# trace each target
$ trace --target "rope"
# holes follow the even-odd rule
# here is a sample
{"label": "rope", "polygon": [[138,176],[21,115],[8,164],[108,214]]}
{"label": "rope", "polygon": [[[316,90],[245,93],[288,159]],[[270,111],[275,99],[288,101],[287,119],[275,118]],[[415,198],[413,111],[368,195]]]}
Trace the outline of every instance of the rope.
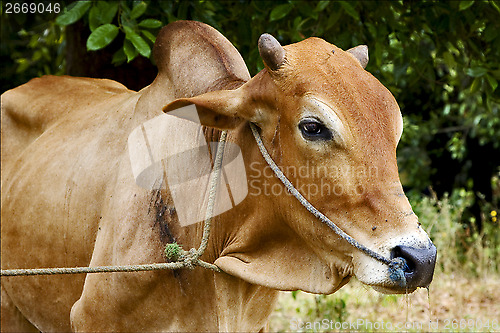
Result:
{"label": "rope", "polygon": [[214,162],[214,166],[212,175],[209,186],[209,194],[201,244],[197,250],[193,248],[188,251],[183,250],[175,243],[166,245],[175,249],[175,262],[134,265],[104,266],[88,267],[39,268],[35,269],[13,269],[1,270],[0,276],[26,276],[41,275],[99,273],[151,271],[171,269],[173,270],[185,268],[193,269],[196,265],[217,272],[223,272],[220,268],[215,265],[199,259],[203,254],[207,247],[208,241],[210,234],[211,223],[217,191],[217,185],[219,181],[226,139],[227,139],[227,131],[222,131]]}
{"label": "rope", "polygon": [[[221,135],[214,163],[214,171],[210,183],[210,187],[202,239],[199,248],[185,251],[176,244],[170,244],[176,253],[174,262],[137,265],[84,267],[58,268],[20,269],[1,270],[1,276],[40,275],[67,274],[118,272],[130,272],[188,268],[192,269],[197,266],[221,272],[220,268],[213,264],[205,262],[200,259],[206,249],[210,233],[211,223],[217,188],[219,180],[227,132],[223,131]],[[250,127],[262,155],[274,173],[287,189],[306,209],[329,227],[338,235],[354,247],[388,266],[391,280],[398,282],[403,287],[407,286],[404,271],[407,266],[405,259],[400,257],[389,259],[366,247],[347,234],[313,206],[291,183],[271,158],[264,145],[255,125],[250,122]]]}
{"label": "rope", "polygon": [[283,183],[286,188],[306,209],[334,231],[338,235],[354,247],[365,253],[369,256],[389,266],[390,278],[394,281],[399,282],[402,287],[406,287],[406,281],[404,273],[405,266],[407,267],[405,259],[400,257],[390,260],[361,244],[352,237],[346,233],[336,225],[328,218],[314,207],[293,185],[279,168],[269,154],[263,143],[256,127],[253,123],[250,123],[250,127],[259,149],[265,160],[279,180]]}
{"label": "rope", "polygon": [[199,258],[204,252],[207,246],[210,233],[211,224],[216,196],[217,185],[219,181],[221,170],[223,156],[227,135],[227,131],[222,131],[218,146],[214,163],[213,176],[211,180],[210,186],[210,190],[208,200],[208,204],[205,217],[204,227],[202,240],[200,245],[194,256],[195,259]]}
{"label": "rope", "polygon": [[167,269],[181,269],[185,262],[171,262],[169,263],[161,263],[137,265],[115,266],[80,267],[52,268],[24,269],[10,269],[1,271],[1,276],[42,275],[69,274],[97,273],[112,272],[126,272],[149,271]]}

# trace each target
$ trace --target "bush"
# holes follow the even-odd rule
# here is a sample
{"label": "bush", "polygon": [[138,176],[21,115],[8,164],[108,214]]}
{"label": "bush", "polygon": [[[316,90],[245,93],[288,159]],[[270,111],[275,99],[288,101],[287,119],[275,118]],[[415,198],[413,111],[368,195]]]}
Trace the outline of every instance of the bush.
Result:
{"label": "bush", "polygon": [[467,223],[461,223],[465,212],[474,202],[474,194],[462,188],[454,190],[451,195],[445,194],[440,201],[433,191],[430,197],[410,197],[413,208],[424,228],[429,234],[438,250],[437,268],[446,274],[457,273],[468,275],[485,275],[499,272],[500,240],[500,230],[496,216],[496,209],[484,213],[486,219],[489,215],[490,223],[485,224],[481,231],[477,230],[473,219]]}

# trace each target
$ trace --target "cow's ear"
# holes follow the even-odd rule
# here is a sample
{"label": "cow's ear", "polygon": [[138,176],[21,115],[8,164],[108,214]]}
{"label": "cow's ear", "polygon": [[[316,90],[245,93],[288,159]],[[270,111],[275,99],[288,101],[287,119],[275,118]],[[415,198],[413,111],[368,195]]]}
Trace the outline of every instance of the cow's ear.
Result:
{"label": "cow's ear", "polygon": [[364,69],[367,65],[369,60],[368,51],[368,47],[365,45],[359,45],[348,50],[346,51],[352,54],[359,62]]}
{"label": "cow's ear", "polygon": [[164,107],[162,111],[167,112],[189,105],[195,105],[197,109],[200,121],[202,125],[221,129],[230,129],[235,127],[244,120],[255,121],[255,111],[251,109],[249,103],[247,103],[248,95],[241,87],[234,90],[222,90],[210,92],[198,96],[187,98],[181,98],[174,101]]}

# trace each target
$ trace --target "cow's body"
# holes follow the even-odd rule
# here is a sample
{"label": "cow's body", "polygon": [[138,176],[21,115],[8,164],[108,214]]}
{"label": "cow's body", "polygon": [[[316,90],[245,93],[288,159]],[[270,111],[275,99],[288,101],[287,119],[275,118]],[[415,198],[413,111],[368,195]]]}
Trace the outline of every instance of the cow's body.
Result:
{"label": "cow's body", "polygon": [[[160,191],[143,189],[135,184],[127,148],[127,137],[138,126],[163,113],[162,108],[176,99],[196,96],[209,91],[237,88],[250,79],[242,59],[232,45],[212,29],[198,23],[182,22],[163,30],[158,38],[155,56],[159,65],[159,75],[152,85],[138,92],[133,92],[113,81],[62,77],[43,77],[5,93],[2,98],[2,268],[60,267],[137,264],[166,261],[162,251],[166,242],[176,241],[187,249],[198,246],[202,232],[202,225],[179,226],[168,188]],[[258,331],[264,328],[277,296],[277,290],[301,289],[312,292],[332,293],[346,283],[353,274],[363,276],[366,262],[351,253],[352,249],[317,222],[309,222],[303,226],[287,221],[302,221],[308,214],[290,195],[265,201],[261,196],[248,196],[241,204],[214,218],[211,238],[203,259],[221,267],[226,273],[216,273],[202,269],[152,272],[2,278],[2,329],[19,330],[38,329],[44,331],[161,331]],[[221,118],[211,116],[213,100],[181,100],[171,104],[170,109],[190,103],[198,104],[202,123],[219,127],[233,127],[228,139],[240,146],[247,166],[251,160],[265,165],[256,147],[246,122],[227,125],[227,112]],[[393,206],[396,201],[404,206],[396,169],[391,165],[383,170],[395,184],[390,194],[371,191],[363,199],[339,201],[343,211],[349,205],[358,207],[368,200],[368,207],[377,206],[376,192]],[[427,239],[415,222],[402,222],[405,212],[387,212],[370,208],[366,214],[376,213],[413,226],[415,230],[399,233],[391,228],[384,229],[388,237],[413,237],[407,244],[423,248]],[[252,108],[280,100],[277,94],[287,87],[271,84],[265,71],[252,79],[254,86],[269,94]],[[279,154],[280,138],[274,138],[278,123],[274,122],[268,131],[263,127],[264,141],[276,148],[272,151],[284,166],[302,160],[304,156]],[[372,282],[368,277],[369,284],[399,292],[390,282]],[[383,249],[394,243],[369,242],[363,233],[360,240]],[[207,140],[217,141],[218,132],[206,131]],[[334,214],[323,202],[316,202],[325,213]],[[393,103],[386,96],[374,103]],[[381,144],[391,159],[395,152]],[[392,120],[378,120],[376,124],[393,124]],[[355,233],[358,228],[347,225],[346,230]],[[221,92],[218,99],[233,101]],[[278,184],[278,179],[265,179],[272,184]],[[398,128],[393,128],[390,135],[397,136]]]}

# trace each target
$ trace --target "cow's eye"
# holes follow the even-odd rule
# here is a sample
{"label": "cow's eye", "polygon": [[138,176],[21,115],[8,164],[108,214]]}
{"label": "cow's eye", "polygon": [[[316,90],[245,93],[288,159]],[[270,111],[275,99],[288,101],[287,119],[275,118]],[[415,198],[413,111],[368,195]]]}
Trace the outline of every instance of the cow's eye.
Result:
{"label": "cow's eye", "polygon": [[298,125],[302,135],[305,139],[313,141],[316,140],[328,140],[332,138],[332,134],[330,130],[322,123],[318,120],[313,118],[306,118],[301,121]]}

